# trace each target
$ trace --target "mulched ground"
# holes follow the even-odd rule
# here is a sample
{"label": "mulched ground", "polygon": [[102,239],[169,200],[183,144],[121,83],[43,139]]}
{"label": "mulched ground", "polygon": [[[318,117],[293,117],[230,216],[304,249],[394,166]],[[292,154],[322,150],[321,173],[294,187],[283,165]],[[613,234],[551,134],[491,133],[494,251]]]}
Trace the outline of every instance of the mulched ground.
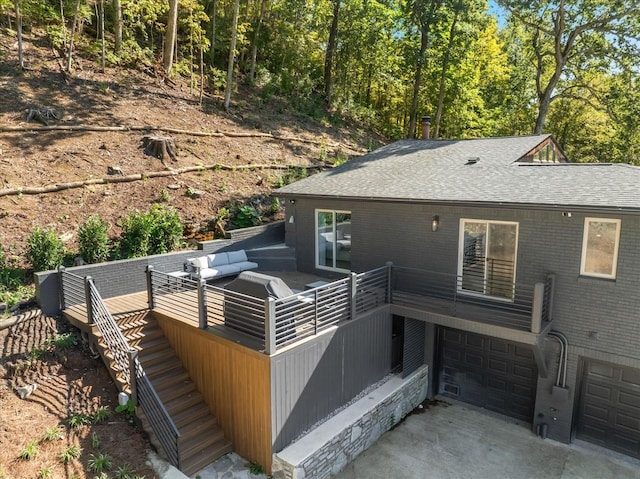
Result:
{"label": "mulched ground", "polygon": [[[134,477],[156,478],[155,472],[146,464],[147,452],[151,447],[141,432],[128,422],[124,415],[115,413],[118,392],[100,358],[94,357],[82,343],[75,330],[63,321],[41,315],[38,311],[30,311],[18,317],[0,322],[0,350],[0,477],[5,479],[42,478],[65,478],[88,479],[100,476],[89,465],[101,454],[110,455],[113,464],[108,477]],[[69,418],[99,416],[104,409],[110,413],[103,421],[74,428],[70,425]],[[76,344],[68,349],[52,346],[52,338],[72,334]],[[65,464],[59,456],[74,445],[82,449],[80,457]],[[24,400],[19,395],[20,388],[32,388],[35,383],[38,387]],[[18,457],[31,447],[36,451],[31,460]],[[50,440],[43,439],[46,434],[55,436]],[[51,434],[57,426],[60,434]]]}

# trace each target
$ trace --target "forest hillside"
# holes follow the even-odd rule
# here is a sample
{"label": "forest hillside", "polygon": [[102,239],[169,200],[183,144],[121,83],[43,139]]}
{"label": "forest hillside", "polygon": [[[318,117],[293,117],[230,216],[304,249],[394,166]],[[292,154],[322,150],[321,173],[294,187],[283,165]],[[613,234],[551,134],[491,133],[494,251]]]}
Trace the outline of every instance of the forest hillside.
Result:
{"label": "forest hillside", "polygon": [[[112,249],[128,216],[157,206],[177,213],[183,226],[184,239],[211,239],[223,235],[225,230],[280,219],[284,213],[278,199],[271,195],[274,189],[383,144],[382,136],[336,117],[319,107],[311,112],[300,112],[287,99],[275,95],[264,99],[256,90],[240,85],[231,112],[224,112],[222,96],[207,92],[201,99],[180,76],[169,82],[149,71],[118,67],[102,69],[91,60],[76,59],[80,67],[70,76],[59,65],[60,60],[41,34],[34,32],[24,36],[25,53],[30,57],[28,70],[16,69],[15,40],[7,35],[0,36],[0,47],[6,55],[0,66],[0,227],[3,291],[28,282],[31,265],[26,257],[30,235],[37,229],[54,232],[65,248],[64,264],[70,265],[77,254],[79,229],[94,215],[105,221]],[[160,158],[162,151],[144,147],[146,137],[164,138],[175,154]],[[117,250],[108,256],[118,257]]]}
{"label": "forest hillside", "polygon": [[[446,139],[552,133],[572,161],[640,163],[640,5],[634,0],[517,1],[499,0],[0,0],[0,271],[12,280],[35,262],[25,257],[33,231],[39,231],[39,252],[60,250],[68,263],[77,253],[86,220],[94,216],[88,232],[108,237],[111,244],[91,253],[93,260],[143,255],[177,247],[175,240],[139,248],[119,235],[157,220],[189,238],[210,238],[228,229],[270,221],[282,216],[281,205],[271,192],[279,186],[340,163],[395,139],[418,136],[421,116],[430,116],[432,137]],[[46,269],[62,260],[52,255],[38,266]]]}

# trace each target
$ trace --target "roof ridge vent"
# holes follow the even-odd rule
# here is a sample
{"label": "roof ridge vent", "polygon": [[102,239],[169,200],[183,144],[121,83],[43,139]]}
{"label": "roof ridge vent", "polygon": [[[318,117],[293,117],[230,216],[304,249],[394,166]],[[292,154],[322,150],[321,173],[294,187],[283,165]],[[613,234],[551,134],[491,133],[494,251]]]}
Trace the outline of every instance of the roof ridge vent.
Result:
{"label": "roof ridge vent", "polygon": [[464,164],[467,165],[473,165],[479,162],[480,160],[480,158],[478,157],[470,157],[472,158],[468,158],[466,163]]}

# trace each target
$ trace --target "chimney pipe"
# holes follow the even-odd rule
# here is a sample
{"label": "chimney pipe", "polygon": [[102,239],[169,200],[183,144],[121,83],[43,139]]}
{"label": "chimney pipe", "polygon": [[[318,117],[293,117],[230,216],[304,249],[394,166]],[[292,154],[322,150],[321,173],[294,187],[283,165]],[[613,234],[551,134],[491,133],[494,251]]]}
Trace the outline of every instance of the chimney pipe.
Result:
{"label": "chimney pipe", "polygon": [[430,133],[431,117],[429,116],[423,116],[421,125],[422,127],[422,139],[427,141],[430,137]]}

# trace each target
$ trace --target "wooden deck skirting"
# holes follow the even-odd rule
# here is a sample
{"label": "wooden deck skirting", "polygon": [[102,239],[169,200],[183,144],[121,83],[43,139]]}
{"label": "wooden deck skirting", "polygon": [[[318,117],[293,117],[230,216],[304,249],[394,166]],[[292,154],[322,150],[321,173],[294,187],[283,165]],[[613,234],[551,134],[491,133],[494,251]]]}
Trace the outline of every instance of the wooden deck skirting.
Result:
{"label": "wooden deck skirting", "polygon": [[235,451],[244,458],[262,465],[267,473],[271,473],[272,448],[271,433],[270,372],[270,357],[207,331],[199,329],[164,312],[155,310],[153,314],[171,345],[182,362],[184,367],[209,406],[211,413],[216,416],[225,434],[233,443]]}
{"label": "wooden deck skirting", "polygon": [[[211,412],[217,419],[226,436],[233,444],[235,451],[242,456],[263,466],[267,473],[271,473],[272,442],[271,437],[270,371],[270,357],[259,352],[261,346],[252,338],[234,331],[228,331],[223,325],[209,324],[209,330],[198,329],[197,301],[191,301],[192,307],[188,308],[185,300],[196,293],[194,292],[175,293],[182,296],[178,308],[170,306],[171,302],[159,302],[151,313],[157,321],[186,370],[202,395]],[[129,312],[148,309],[146,291],[104,300],[106,305],[114,316]],[[63,316],[84,333],[91,333],[92,329],[88,322],[85,303],[63,310]]]}

